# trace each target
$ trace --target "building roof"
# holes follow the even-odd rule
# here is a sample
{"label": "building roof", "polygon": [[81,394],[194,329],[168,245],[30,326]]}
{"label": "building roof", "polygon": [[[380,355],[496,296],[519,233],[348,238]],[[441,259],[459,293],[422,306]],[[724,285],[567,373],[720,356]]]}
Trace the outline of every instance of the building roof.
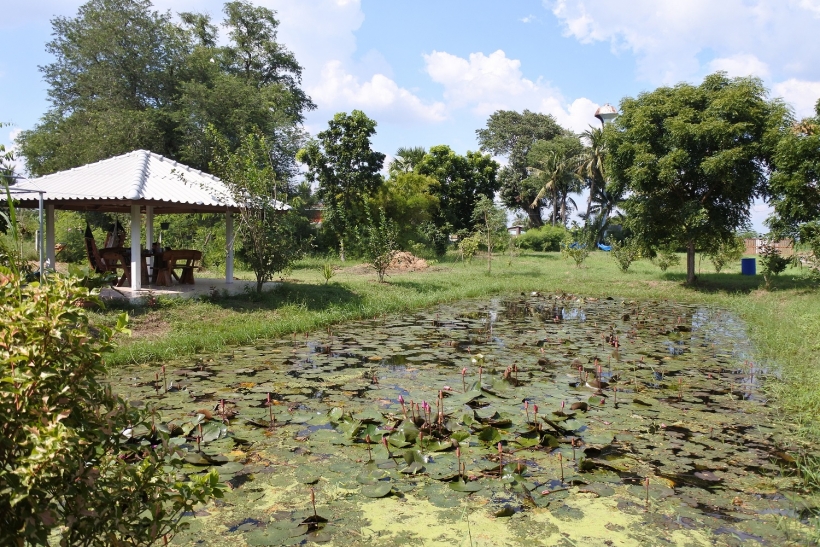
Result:
{"label": "building roof", "polygon": [[[146,150],[137,150],[122,155],[68,170],[24,181],[14,185],[16,199],[21,207],[37,207],[40,191],[44,192],[44,203],[53,204],[57,209],[85,211],[128,212],[132,205],[153,206],[155,213],[223,212],[238,209],[225,183],[216,177]],[[277,209],[290,209],[287,205],[275,202]],[[29,189],[31,193],[19,193]]]}

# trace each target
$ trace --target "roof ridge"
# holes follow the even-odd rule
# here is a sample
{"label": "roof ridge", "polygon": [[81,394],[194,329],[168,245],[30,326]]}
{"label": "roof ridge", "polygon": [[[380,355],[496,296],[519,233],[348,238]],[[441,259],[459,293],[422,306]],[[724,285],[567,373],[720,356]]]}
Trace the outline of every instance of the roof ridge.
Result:
{"label": "roof ridge", "polygon": [[143,193],[145,182],[145,177],[149,160],[151,153],[144,150],[137,150],[138,158],[136,173],[130,189],[126,196],[127,199],[133,200],[140,199]]}

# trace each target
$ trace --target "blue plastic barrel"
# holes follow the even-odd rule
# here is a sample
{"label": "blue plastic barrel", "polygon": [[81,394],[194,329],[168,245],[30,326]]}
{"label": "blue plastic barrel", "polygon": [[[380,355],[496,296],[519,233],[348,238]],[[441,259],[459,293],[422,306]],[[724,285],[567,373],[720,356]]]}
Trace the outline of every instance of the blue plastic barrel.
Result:
{"label": "blue plastic barrel", "polygon": [[756,275],[756,258],[741,258],[741,271],[742,275]]}

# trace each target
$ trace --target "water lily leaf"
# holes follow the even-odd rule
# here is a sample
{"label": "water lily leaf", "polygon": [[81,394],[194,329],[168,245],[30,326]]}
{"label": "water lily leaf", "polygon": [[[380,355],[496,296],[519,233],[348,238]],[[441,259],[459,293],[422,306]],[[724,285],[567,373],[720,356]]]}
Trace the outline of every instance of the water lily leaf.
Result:
{"label": "water lily leaf", "polygon": [[468,493],[472,493],[477,492],[484,489],[484,485],[476,481],[465,482],[461,480],[456,481],[449,483],[450,490],[451,489],[458,492]]}
{"label": "water lily leaf", "polygon": [[457,447],[457,443],[452,440],[448,440],[436,441],[425,445],[426,449],[432,452],[440,452],[454,449]]}
{"label": "water lily leaf", "polygon": [[451,438],[458,442],[461,442],[465,440],[470,437],[471,433],[469,431],[462,429],[456,430],[451,433]]}
{"label": "water lily leaf", "polygon": [[227,436],[227,425],[212,421],[202,427],[202,435],[201,442],[211,442],[224,437]]}
{"label": "water lily leaf", "polygon": [[478,435],[478,439],[486,443],[495,444],[501,441],[502,437],[499,431],[495,428],[490,426],[483,429]]}
{"label": "water lily leaf", "polygon": [[409,420],[405,420],[397,427],[397,433],[403,433],[405,442],[411,443],[415,442],[419,431],[415,424],[414,424]]}
{"label": "water lily leaf", "polygon": [[194,465],[208,466],[214,463],[212,459],[205,454],[201,452],[187,452],[183,458],[187,463]]}
{"label": "water lily leaf", "polygon": [[388,440],[390,445],[396,448],[404,448],[412,444],[408,442],[407,443],[404,431],[400,430],[393,433],[389,435]]}
{"label": "water lily leaf", "polygon": [[361,493],[367,497],[372,498],[381,498],[386,496],[392,492],[392,484],[388,482],[379,482],[379,483],[366,486],[362,487]]}
{"label": "water lily leaf", "polygon": [[328,412],[328,416],[331,422],[335,422],[338,423],[342,418],[345,412],[341,408],[335,407]]}
{"label": "water lily leaf", "polygon": [[404,451],[404,454],[403,454],[405,461],[408,465],[415,462],[421,463],[425,463],[425,459],[423,455],[420,450],[416,449],[409,449]]}
{"label": "water lily leaf", "polygon": [[400,473],[405,474],[409,474],[414,475],[425,471],[425,466],[421,462],[413,462],[406,467],[400,470]]}

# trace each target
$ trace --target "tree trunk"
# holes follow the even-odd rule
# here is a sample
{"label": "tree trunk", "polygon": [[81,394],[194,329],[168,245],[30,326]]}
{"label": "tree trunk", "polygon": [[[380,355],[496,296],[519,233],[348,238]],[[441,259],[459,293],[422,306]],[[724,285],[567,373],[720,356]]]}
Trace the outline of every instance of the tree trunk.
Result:
{"label": "tree trunk", "polygon": [[544,223],[541,217],[540,205],[533,207],[528,207],[525,209],[529,217],[531,227],[536,228],[543,226]]}
{"label": "tree trunk", "polygon": [[342,241],[340,241],[340,261],[344,262],[345,261],[345,257],[344,242]]}
{"label": "tree trunk", "polygon": [[690,240],[687,245],[687,284],[692,284],[696,280],[695,269],[695,242]]}
{"label": "tree trunk", "polygon": [[256,290],[258,294],[262,294],[261,293],[263,289],[264,279],[257,277],[257,281]]}

